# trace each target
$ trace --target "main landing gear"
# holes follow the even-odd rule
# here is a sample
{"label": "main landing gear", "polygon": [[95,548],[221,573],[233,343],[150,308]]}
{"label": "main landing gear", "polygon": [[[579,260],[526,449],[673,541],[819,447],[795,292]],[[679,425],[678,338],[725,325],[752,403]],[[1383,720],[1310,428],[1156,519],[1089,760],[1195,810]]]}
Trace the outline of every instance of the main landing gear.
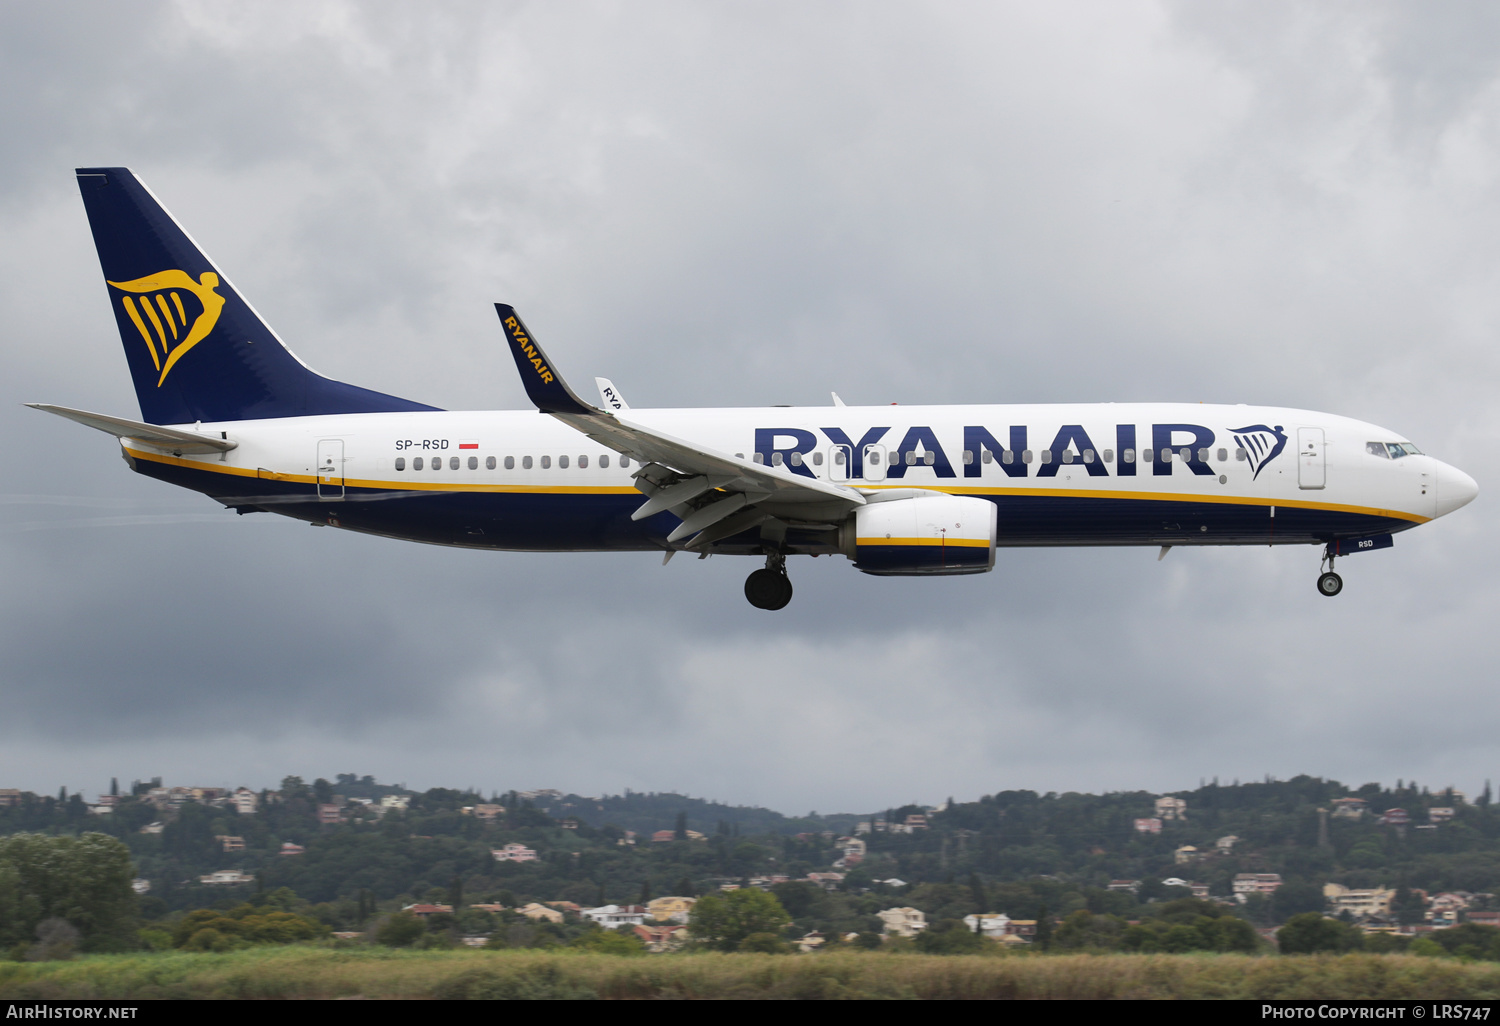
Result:
{"label": "main landing gear", "polygon": [[778,551],[767,552],[765,568],[754,571],[746,580],[744,589],[747,600],[756,608],[775,611],[784,608],[792,598],[793,588],[786,572],[784,554]]}
{"label": "main landing gear", "polygon": [[1320,563],[1320,572],[1325,564],[1328,570],[1320,573],[1317,582],[1317,586],[1319,593],[1327,597],[1337,596],[1342,591],[1343,585],[1342,577],[1333,571],[1334,563],[1334,556],[1330,553],[1331,546],[1325,546],[1323,559]]}

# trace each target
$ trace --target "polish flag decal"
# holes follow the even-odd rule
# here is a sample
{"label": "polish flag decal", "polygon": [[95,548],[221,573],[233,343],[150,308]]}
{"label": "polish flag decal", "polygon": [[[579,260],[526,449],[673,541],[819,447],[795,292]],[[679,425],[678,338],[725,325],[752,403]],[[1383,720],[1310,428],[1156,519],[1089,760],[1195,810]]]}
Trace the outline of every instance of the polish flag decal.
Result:
{"label": "polish flag decal", "polygon": [[460,449],[479,449],[479,442],[472,440],[461,440],[458,447]]}

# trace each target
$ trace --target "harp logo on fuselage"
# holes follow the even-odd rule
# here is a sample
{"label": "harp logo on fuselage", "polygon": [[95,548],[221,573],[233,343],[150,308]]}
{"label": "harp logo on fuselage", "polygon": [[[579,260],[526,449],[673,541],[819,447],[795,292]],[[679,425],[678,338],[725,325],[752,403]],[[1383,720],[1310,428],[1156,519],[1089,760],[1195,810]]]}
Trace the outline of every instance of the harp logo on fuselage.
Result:
{"label": "harp logo on fuselage", "polygon": [[141,336],[159,373],[158,388],[177,361],[211,332],[218,320],[225,301],[215,290],[221,284],[215,272],[204,272],[197,281],[183,270],[171,269],[129,281],[107,283],[126,294],[120,297],[122,308]]}

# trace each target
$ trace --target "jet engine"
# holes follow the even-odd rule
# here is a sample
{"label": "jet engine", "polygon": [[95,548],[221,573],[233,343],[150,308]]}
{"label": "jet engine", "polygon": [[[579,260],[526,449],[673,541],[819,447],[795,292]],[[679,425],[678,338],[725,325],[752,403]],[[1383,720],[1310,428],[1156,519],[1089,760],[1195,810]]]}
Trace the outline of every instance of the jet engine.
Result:
{"label": "jet engine", "polygon": [[993,569],[997,534],[997,506],[988,500],[921,490],[905,490],[878,495],[856,510],[840,527],[840,546],[843,553],[854,560],[856,569],[869,574],[889,576],[949,575],[983,573]]}

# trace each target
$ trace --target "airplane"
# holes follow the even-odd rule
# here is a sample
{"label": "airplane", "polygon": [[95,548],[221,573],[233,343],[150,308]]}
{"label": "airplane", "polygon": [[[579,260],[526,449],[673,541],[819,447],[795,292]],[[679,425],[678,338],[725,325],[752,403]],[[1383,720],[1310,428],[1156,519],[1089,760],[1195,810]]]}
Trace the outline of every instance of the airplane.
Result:
{"label": "airplane", "polygon": [[1152,546],[1164,557],[1173,547],[1210,545],[1322,545],[1318,592],[1339,595],[1338,557],[1392,547],[1394,534],[1455,511],[1475,498],[1478,485],[1467,474],[1423,453],[1400,433],[1350,418],[1296,409],[1190,403],[913,406],[833,406],[726,409],[634,409],[609,380],[597,377],[598,403],[578,396],[510,305],[494,304],[533,411],[449,411],[326,378],[303,365],[136,176],[124,167],[75,170],[142,414],[139,421],[45,404],[27,404],[117,437],[125,463],[138,473],[202,493],[239,513],[268,512],[337,528],[426,543],[493,550],[612,551],[747,555],[765,560],[745,581],[745,597],[757,609],[780,610],[792,599],[788,556],[843,556],[870,576],[938,576],[991,572],[999,549],[1026,546]]}

